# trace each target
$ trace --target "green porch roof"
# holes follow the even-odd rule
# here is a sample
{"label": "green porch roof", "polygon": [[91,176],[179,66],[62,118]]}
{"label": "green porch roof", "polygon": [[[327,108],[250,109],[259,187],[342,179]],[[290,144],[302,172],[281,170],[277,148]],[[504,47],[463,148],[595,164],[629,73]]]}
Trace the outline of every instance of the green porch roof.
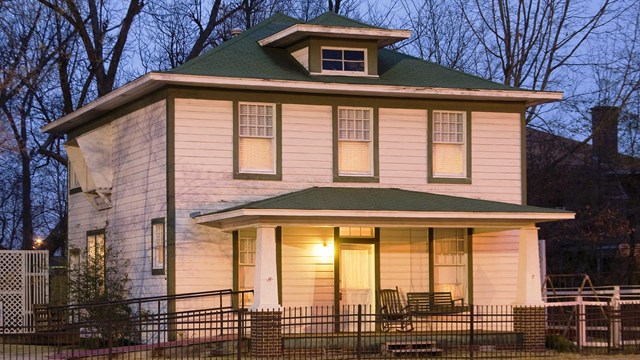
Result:
{"label": "green porch roof", "polygon": [[213,215],[243,209],[278,209],[301,210],[350,210],[373,211],[395,211],[465,213],[535,213],[558,214],[571,214],[571,212],[562,210],[467,198],[391,188],[349,188],[327,187],[314,187],[269,198],[214,212]]}
{"label": "green porch roof", "polygon": [[[413,87],[470,89],[489,90],[522,90],[450,69],[424,60],[386,49],[379,49],[378,68],[379,78],[350,76],[341,76],[311,75],[284,49],[259,46],[258,41],[296,24],[304,24],[300,20],[278,13],[243,33],[198,57],[167,72],[175,74],[229,77],[331,83],[406,86]],[[377,28],[333,13],[326,13],[306,23],[316,25],[367,28]]]}

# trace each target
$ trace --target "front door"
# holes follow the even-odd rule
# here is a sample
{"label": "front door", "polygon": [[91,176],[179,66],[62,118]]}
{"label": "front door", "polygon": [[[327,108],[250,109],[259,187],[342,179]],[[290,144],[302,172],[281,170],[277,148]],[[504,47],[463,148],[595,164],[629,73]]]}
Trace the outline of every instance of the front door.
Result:
{"label": "front door", "polygon": [[343,316],[342,331],[355,331],[357,328],[356,317],[357,311],[357,305],[363,305],[362,310],[363,313],[370,313],[374,311],[375,307],[375,267],[374,244],[366,243],[345,243],[343,241],[340,245],[340,267],[339,271],[340,277],[339,281],[340,289],[340,309]]}

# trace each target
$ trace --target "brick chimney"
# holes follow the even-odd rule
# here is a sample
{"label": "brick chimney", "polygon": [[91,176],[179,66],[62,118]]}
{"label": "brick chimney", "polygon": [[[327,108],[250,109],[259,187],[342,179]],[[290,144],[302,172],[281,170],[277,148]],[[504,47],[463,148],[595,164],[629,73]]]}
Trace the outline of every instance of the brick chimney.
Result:
{"label": "brick chimney", "polygon": [[593,148],[592,157],[600,164],[611,164],[616,161],[618,153],[618,120],[620,108],[612,106],[596,106],[591,109],[592,119],[592,129],[593,139],[592,137]]}

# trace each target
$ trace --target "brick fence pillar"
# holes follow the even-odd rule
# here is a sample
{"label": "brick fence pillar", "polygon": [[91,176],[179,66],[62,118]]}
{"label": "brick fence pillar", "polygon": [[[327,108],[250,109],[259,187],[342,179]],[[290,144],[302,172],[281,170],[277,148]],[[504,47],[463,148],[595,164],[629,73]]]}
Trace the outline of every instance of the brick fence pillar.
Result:
{"label": "brick fence pillar", "polygon": [[251,342],[250,351],[252,356],[259,357],[271,357],[282,356],[282,328],[281,321],[282,315],[281,311],[251,311]]}
{"label": "brick fence pillar", "polygon": [[515,306],[513,310],[514,331],[523,334],[523,345],[525,351],[544,351],[545,349],[546,332],[545,307],[521,307]]}

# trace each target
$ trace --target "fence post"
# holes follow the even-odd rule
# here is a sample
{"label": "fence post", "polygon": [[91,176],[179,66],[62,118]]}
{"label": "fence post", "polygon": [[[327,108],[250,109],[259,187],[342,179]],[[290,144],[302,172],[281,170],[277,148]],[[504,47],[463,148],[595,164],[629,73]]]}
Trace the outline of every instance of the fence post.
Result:
{"label": "fence post", "polygon": [[242,347],[243,329],[242,325],[243,321],[242,316],[243,318],[243,308],[239,308],[237,311],[238,314],[237,319],[238,317],[237,326],[237,345],[236,354],[237,360],[241,360],[242,358]]}
{"label": "fence post", "polygon": [[113,321],[110,317],[108,320],[108,325],[107,329],[108,335],[108,359],[112,359],[113,357],[113,336],[114,338],[113,329]]}
{"label": "fence post", "polygon": [[620,286],[614,286],[614,293],[611,300],[610,313],[610,339],[609,339],[611,348],[617,350],[622,347],[621,326],[621,319],[620,290]]}
{"label": "fence post", "polygon": [[469,335],[469,358],[472,359],[474,358],[474,340],[475,342],[474,335],[474,306],[470,304],[469,307],[470,326],[469,327],[470,334]]}
{"label": "fence post", "polygon": [[361,359],[361,343],[362,327],[361,329],[362,323],[362,304],[358,304],[357,321],[357,343],[356,347],[357,359]]}
{"label": "fence post", "polygon": [[586,341],[586,314],[584,314],[584,306],[581,295],[576,296],[576,338],[577,348],[580,353],[582,348]]}

